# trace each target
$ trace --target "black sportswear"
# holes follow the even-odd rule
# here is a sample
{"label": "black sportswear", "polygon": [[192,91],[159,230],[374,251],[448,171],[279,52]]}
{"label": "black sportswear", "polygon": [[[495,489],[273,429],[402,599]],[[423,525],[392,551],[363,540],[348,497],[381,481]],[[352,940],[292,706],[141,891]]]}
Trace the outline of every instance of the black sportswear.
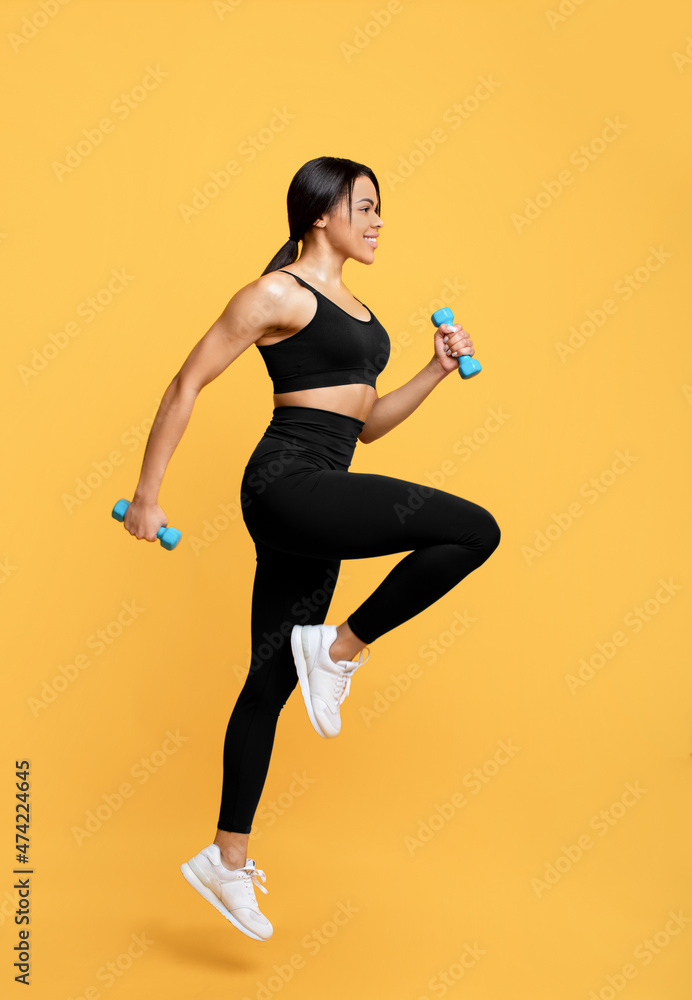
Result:
{"label": "black sportswear", "polygon": [[[365,645],[413,617],[443,596],[488,558],[500,542],[500,529],[492,514],[475,503],[439,489],[379,474],[350,472],[349,467],[364,421],[335,411],[305,406],[274,407],[272,419],[248,460],[242,480],[240,497],[243,519],[255,543],[256,566],[251,609],[251,657],[249,671],[230,718],[224,744],[222,793],[218,826],[222,830],[249,834],[267,775],[279,714],[298,681],[289,638],[294,624],[324,624],[343,559],[355,559],[407,552],[376,588],[346,619],[353,632]],[[342,607],[332,622],[346,618]],[[389,665],[383,663],[380,674],[384,677]],[[238,651],[246,644],[238,637]]]}
{"label": "black sportswear", "polygon": [[280,270],[284,273],[290,274],[314,293],[317,299],[316,311],[308,324],[296,333],[269,345],[256,345],[265,363],[273,384],[274,393],[348,384],[366,384],[375,387],[377,377],[385,367],[389,358],[391,347],[387,332],[367,306],[370,316],[369,320],[356,319],[319,291],[293,272]]}

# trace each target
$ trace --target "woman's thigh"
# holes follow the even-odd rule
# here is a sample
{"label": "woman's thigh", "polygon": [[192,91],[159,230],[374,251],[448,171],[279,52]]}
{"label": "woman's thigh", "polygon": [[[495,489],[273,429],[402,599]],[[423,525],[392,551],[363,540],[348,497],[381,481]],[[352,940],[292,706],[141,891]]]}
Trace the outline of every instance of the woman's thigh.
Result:
{"label": "woman's thigh", "polygon": [[251,487],[246,473],[242,486],[247,495],[242,509],[246,524],[253,538],[284,552],[331,559],[361,558],[411,550],[436,544],[453,543],[482,548],[498,543],[499,529],[494,517],[483,507],[461,497],[438,489],[383,475],[327,469],[306,465],[279,475],[272,481]]}

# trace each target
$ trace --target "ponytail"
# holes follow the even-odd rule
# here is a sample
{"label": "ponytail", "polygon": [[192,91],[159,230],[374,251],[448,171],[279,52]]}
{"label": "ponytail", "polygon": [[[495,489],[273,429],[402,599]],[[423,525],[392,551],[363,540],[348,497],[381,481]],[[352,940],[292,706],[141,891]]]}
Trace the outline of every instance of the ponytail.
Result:
{"label": "ponytail", "polygon": [[298,258],[298,241],[290,238],[286,242],[270,262],[262,273],[263,274],[283,268],[285,265],[293,263]]}
{"label": "ponytail", "polygon": [[352,193],[355,179],[360,176],[367,176],[373,181],[377,194],[376,212],[381,212],[379,185],[374,173],[368,166],[346,158],[321,156],[307,162],[296,172],[289,186],[287,200],[289,233],[301,235],[287,240],[262,273],[262,275],[292,263],[298,258],[298,242],[312,227],[316,219],[333,211],[347,194],[349,217],[352,209]]}

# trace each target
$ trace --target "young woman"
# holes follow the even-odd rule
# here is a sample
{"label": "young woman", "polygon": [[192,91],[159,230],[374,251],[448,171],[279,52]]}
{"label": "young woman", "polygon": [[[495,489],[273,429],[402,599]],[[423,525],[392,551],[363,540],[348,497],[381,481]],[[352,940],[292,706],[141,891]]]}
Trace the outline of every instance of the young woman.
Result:
{"label": "young woman", "polygon": [[[487,559],[500,542],[500,529],[488,510],[456,495],[387,476],[349,472],[356,442],[371,443],[405,420],[446,376],[457,371],[459,354],[474,355],[472,341],[459,324],[435,328],[433,356],[409,382],[379,398],[375,381],[389,359],[390,338],[372,312],[343,285],[341,271],[346,259],[372,265],[381,228],[379,184],[371,168],[348,159],[322,156],[303,164],[290,183],[287,202],[290,238],[258,278],[239,290],[191,352],[165,392],[147,442],[139,482],[123,521],[127,531],[151,542],[167,519],[157,500],[165,469],[188,423],[197,394],[252,344],[259,349],[274,385],[273,416],[244,470],[241,488],[243,518],[257,550],[251,612],[252,657],[248,675],[230,717],[224,743],[222,795],[215,840],[181,867],[187,881],[240,930],[256,940],[268,940],[274,928],[258,908],[255,886],[265,892],[265,875],[247,855],[249,833],[267,774],[279,713],[299,682],[312,727],[323,737],[335,737],[341,729],[339,710],[369,644],[431,605]],[[408,551],[370,596],[339,625],[324,624],[342,559],[355,559]],[[304,248],[295,265],[300,239]]]}

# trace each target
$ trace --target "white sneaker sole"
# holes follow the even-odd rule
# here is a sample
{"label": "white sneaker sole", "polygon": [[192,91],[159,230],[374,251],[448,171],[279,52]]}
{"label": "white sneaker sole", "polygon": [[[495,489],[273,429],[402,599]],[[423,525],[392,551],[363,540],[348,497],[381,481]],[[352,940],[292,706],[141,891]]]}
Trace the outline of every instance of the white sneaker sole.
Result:
{"label": "white sneaker sole", "polygon": [[306,657],[309,653],[309,645],[307,639],[307,633],[302,630],[310,628],[310,626],[295,625],[292,630],[291,637],[291,646],[303,698],[309,718],[316,732],[324,738],[328,738],[321,729],[315,715],[311,700]]}
{"label": "white sneaker sole", "polygon": [[188,883],[209,902],[228,920],[238,929],[251,938],[260,941],[270,940],[261,937],[243,925],[238,920],[226,907],[216,894],[199,879],[187,862],[181,865],[181,871]]}

